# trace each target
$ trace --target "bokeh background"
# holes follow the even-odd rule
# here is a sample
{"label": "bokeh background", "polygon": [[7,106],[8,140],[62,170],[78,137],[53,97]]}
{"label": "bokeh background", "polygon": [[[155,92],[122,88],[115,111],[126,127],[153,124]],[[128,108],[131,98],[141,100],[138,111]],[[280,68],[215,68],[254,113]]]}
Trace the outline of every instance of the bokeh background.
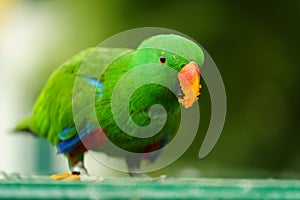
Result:
{"label": "bokeh background", "polygon": [[[168,167],[152,174],[165,174],[181,177],[207,177],[300,178],[300,104],[299,85],[300,61],[299,57],[300,47],[299,30],[300,12],[300,0],[282,1],[237,1],[233,0],[221,1],[160,1],[140,0],[124,1],[120,0],[104,1],[31,0],[0,0],[0,162],[0,170],[9,173],[15,172],[23,174],[47,174],[67,171],[67,163],[63,156],[56,154],[56,149],[46,141],[26,134],[11,134],[10,131],[18,120],[30,114],[35,100],[50,74],[64,61],[83,49],[94,46],[109,37],[127,29],[150,26],[170,28],[188,35],[198,41],[209,53],[219,68],[225,84],[228,100],[228,109],[226,122],[222,135],[212,152],[204,159],[198,159],[198,152],[209,122],[210,107],[208,94],[203,89],[200,103],[201,111],[201,126],[195,142],[180,159]],[[107,168],[99,164],[88,155],[86,159],[87,167],[91,174],[104,176],[127,175]]]}

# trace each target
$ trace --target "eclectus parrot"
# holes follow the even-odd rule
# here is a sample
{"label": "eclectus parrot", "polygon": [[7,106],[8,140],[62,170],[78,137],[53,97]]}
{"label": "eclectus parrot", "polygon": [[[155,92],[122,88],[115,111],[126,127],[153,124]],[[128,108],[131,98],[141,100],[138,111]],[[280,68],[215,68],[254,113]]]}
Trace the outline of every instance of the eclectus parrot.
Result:
{"label": "eclectus parrot", "polygon": [[[127,151],[141,153],[140,157],[132,157],[128,155],[110,155],[123,157],[126,161],[130,175],[139,175],[140,162],[144,159],[153,163],[160,153],[146,157],[142,154],[160,149],[170,141],[175,136],[180,120],[180,103],[186,110],[197,101],[200,94],[200,68],[204,63],[204,55],[202,50],[197,44],[186,38],[175,34],[162,34],[149,37],[140,43],[137,49],[95,47],[82,51],[66,62],[53,73],[42,90],[35,103],[32,116],[25,119],[16,126],[16,131],[26,131],[46,139],[57,147],[58,153],[63,154],[67,157],[70,169],[74,174],[87,173],[83,163],[84,153],[89,150],[95,150],[109,154],[108,140],[117,146]],[[135,82],[117,83],[127,73],[134,69],[139,69],[141,73],[148,64],[155,64],[152,66],[164,65],[176,70],[176,76],[171,78],[158,70],[154,73],[150,73],[149,76],[159,76],[163,79],[173,79],[168,80],[175,89],[176,94],[167,88],[157,84],[147,84],[137,88],[131,96],[128,107],[128,111],[131,118],[139,127],[147,126],[151,120],[149,114],[150,107],[155,104],[160,104],[165,108],[167,115],[163,128],[156,134],[150,137],[139,137],[139,134],[143,135],[145,133],[135,133],[136,137],[130,135],[120,128],[116,122],[112,110],[112,97],[114,88],[118,84],[122,94],[131,88]],[[75,96],[86,96],[85,92],[89,87],[94,89],[94,105],[87,105],[82,101],[80,109],[85,120],[77,120],[75,125],[75,119],[72,106]],[[85,113],[88,106],[94,106],[98,122],[101,128],[89,119],[89,113]],[[100,77],[98,73],[87,73],[81,74],[80,68],[87,58],[92,56],[89,62],[84,63],[89,72],[98,71],[105,67]],[[76,94],[73,93],[74,83],[77,78],[84,83]],[[165,114],[158,112],[153,116],[159,120]],[[56,178],[64,178],[67,174],[57,175]]]}

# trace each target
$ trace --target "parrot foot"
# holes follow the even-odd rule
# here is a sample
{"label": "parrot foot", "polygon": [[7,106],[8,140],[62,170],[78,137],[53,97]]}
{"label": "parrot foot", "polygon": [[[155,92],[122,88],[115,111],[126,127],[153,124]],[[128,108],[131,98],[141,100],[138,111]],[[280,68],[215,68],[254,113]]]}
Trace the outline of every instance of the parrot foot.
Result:
{"label": "parrot foot", "polygon": [[137,178],[141,178],[147,180],[145,181],[156,182],[164,181],[168,180],[169,177],[166,175],[161,175],[157,177],[152,177],[146,174],[147,173],[137,172],[129,172],[129,175],[132,177]]}
{"label": "parrot foot", "polygon": [[73,173],[83,176],[88,176],[88,173],[85,167],[84,166],[82,161],[77,162],[71,169],[73,175]]}
{"label": "parrot foot", "polygon": [[157,177],[155,177],[151,180],[156,181],[164,181],[168,180],[169,177],[166,175],[161,175]]}
{"label": "parrot foot", "polygon": [[127,158],[126,156],[126,161],[128,169],[128,174],[132,177],[140,178],[153,179],[150,176],[140,170],[141,157],[139,156],[128,156]]}
{"label": "parrot foot", "polygon": [[132,167],[128,168],[128,174],[132,177],[139,178],[143,178],[152,179],[150,178],[152,177],[147,174],[143,172],[138,168],[137,168]]}
{"label": "parrot foot", "polygon": [[142,178],[146,178],[149,179],[147,178],[151,179],[151,177],[145,173],[141,172],[129,172],[129,174],[131,177]]}
{"label": "parrot foot", "polygon": [[164,181],[168,179],[168,176],[166,175],[161,175],[157,177],[152,177],[145,173],[140,171],[141,170],[135,169],[130,169],[129,174],[132,177],[138,178],[142,178],[149,179],[151,181]]}

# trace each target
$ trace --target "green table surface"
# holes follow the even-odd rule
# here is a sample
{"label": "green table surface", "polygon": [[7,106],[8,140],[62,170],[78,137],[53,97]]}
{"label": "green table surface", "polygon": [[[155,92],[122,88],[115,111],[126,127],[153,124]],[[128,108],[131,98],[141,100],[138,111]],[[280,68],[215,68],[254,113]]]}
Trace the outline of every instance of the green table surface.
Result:
{"label": "green table surface", "polygon": [[185,178],[149,179],[122,177],[105,178],[103,179],[96,177],[83,181],[71,182],[67,182],[51,180],[48,176],[40,176],[22,177],[16,176],[14,177],[4,178],[0,179],[0,199],[300,199],[300,181],[296,180],[257,179],[235,179],[201,178]]}

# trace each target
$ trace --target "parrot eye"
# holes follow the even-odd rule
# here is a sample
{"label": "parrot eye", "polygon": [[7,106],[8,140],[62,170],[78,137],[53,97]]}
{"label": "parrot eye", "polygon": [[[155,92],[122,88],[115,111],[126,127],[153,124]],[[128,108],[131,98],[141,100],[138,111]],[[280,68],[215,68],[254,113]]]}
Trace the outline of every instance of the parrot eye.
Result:
{"label": "parrot eye", "polygon": [[160,56],[160,62],[163,64],[165,64],[166,60],[167,59],[163,56]]}

